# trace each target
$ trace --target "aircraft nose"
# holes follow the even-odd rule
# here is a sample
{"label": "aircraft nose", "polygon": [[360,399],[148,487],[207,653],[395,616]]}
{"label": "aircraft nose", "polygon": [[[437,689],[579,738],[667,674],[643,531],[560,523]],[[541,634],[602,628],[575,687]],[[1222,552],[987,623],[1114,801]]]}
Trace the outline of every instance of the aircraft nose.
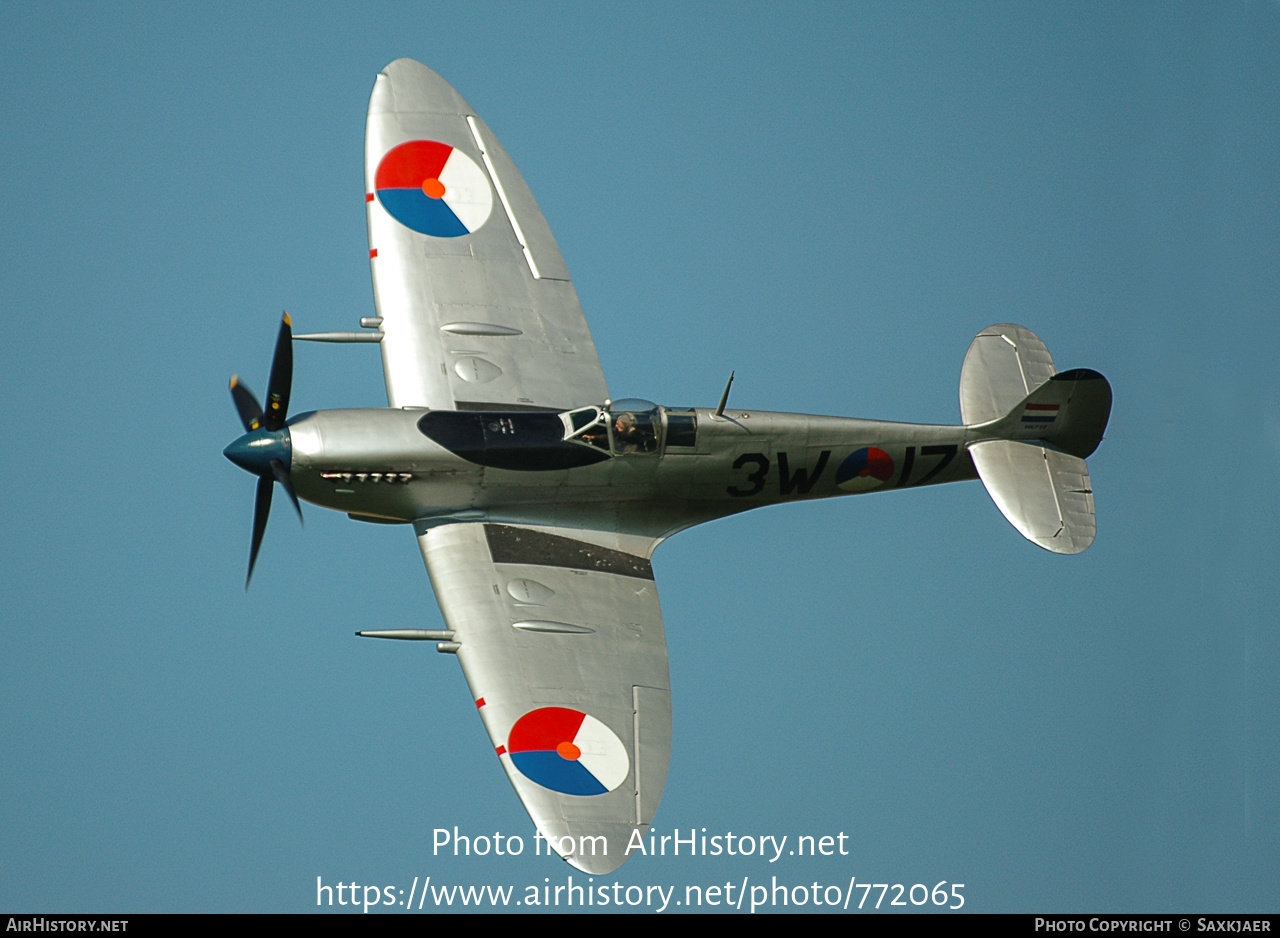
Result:
{"label": "aircraft nose", "polygon": [[279,460],[287,470],[291,465],[291,441],[288,427],[275,431],[260,429],[246,434],[234,441],[224,449],[224,455],[236,465],[255,475],[271,477],[272,473],[271,464],[272,460]]}

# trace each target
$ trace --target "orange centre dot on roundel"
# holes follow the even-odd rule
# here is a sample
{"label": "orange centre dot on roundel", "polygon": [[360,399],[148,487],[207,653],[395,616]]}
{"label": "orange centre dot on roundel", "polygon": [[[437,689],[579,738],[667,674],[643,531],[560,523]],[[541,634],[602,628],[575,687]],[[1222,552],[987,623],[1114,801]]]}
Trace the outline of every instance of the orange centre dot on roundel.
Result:
{"label": "orange centre dot on roundel", "polygon": [[557,753],[563,758],[570,761],[577,760],[581,754],[580,748],[570,741],[565,741],[558,744],[556,748]]}
{"label": "orange centre dot on roundel", "polygon": [[445,186],[436,178],[426,178],[422,184],[422,190],[429,198],[438,199],[442,198],[446,191]]}

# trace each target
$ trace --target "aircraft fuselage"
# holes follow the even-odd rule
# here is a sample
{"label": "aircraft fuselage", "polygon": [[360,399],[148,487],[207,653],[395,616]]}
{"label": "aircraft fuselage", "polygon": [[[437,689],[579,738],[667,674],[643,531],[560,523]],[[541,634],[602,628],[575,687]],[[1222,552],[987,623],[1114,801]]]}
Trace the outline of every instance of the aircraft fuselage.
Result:
{"label": "aircraft fuselage", "polygon": [[372,522],[427,524],[471,520],[578,527],[604,524],[626,533],[662,537],[701,522],[769,504],[913,487],[978,478],[965,446],[976,438],[971,428],[732,409],[717,418],[711,409],[662,410],[659,430],[647,452],[625,452],[617,445],[594,450],[582,441],[540,440],[535,435],[555,414],[434,412],[412,409],[350,409],[306,413],[289,421],[292,481],[300,498]]}

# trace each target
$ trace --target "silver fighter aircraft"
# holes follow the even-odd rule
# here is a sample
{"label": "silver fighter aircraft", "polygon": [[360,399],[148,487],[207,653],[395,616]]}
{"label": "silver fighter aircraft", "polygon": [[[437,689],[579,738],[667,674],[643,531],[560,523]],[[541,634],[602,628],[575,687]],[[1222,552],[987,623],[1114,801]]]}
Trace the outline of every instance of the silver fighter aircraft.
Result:
{"label": "silver fighter aircraft", "polygon": [[[1051,552],[1070,554],[1085,550],[1095,537],[1094,505],[1085,460],[1100,443],[1110,413],[1111,389],[1101,374],[1084,368],[1058,373],[1042,340],[1019,325],[994,325],[977,334],[965,358],[960,383],[961,426],[919,425],[728,408],[728,386],[717,408],[668,407],[637,399],[611,400],[592,338],[562,256],[526,183],[491,130],[449,83],[418,62],[401,59],[376,78],[366,122],[366,204],[376,316],[361,320],[362,332],[293,335],[285,315],[271,370],[266,411],[235,377],[230,390],[247,433],[224,450],[229,459],[258,477],[249,576],[261,543],[276,481],[298,509],[299,498],[365,521],[412,525],[448,629],[363,632],[376,637],[429,640],[458,658],[498,760],[539,830],[570,864],[594,875],[614,871],[655,816],[668,772],[672,721],[666,640],[650,558],[662,540],[690,526],[763,505],[981,478],[999,509],[1024,536]],[[389,407],[311,412],[288,418],[293,339],[380,343]]]}

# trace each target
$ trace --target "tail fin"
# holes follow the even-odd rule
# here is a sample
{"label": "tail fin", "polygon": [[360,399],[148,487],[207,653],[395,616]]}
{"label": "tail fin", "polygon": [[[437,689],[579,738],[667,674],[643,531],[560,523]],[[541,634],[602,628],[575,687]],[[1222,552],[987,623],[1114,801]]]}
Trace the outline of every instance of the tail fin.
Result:
{"label": "tail fin", "polygon": [[1109,384],[1102,375],[1089,369],[1074,369],[1066,372],[1055,374],[1013,407],[1003,418],[984,428],[995,436],[1010,440],[1043,441],[1072,456],[1088,458],[1100,444],[1109,418],[1112,396]]}
{"label": "tail fin", "polygon": [[1096,528],[1092,490],[1085,458],[1095,451],[1104,434],[1112,402],[1111,387],[1101,374],[1085,368],[1058,374],[1045,344],[1029,330],[1006,323],[985,329],[973,341],[962,369],[960,394],[962,414],[973,436],[968,448],[981,479],[997,506],[1020,533],[1039,546],[1056,553],[1073,554],[1085,550],[1094,540]]}

